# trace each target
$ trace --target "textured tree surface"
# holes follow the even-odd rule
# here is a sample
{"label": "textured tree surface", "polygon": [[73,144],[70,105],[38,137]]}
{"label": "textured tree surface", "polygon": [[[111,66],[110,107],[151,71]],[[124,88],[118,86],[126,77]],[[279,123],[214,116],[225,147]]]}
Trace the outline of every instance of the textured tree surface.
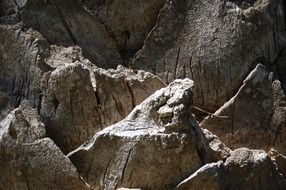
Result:
{"label": "textured tree surface", "polygon": [[[243,189],[247,190],[252,189],[273,189],[281,190],[286,188],[286,181],[284,177],[275,169],[276,165],[272,162],[270,158],[265,151],[259,150],[250,150],[246,148],[239,148],[241,149],[234,150],[225,162],[221,161],[215,163],[211,163],[207,164],[198,170],[189,177],[179,184],[176,189],[179,190],[200,189],[204,190],[211,189],[219,190],[220,189]],[[262,185],[261,181],[268,181]]]}
{"label": "textured tree surface", "polygon": [[0,0],[0,190],[37,190],[41,189],[106,190],[226,190],[286,189],[286,18],[286,2],[282,0]]}
{"label": "textured tree surface", "polygon": [[[204,163],[208,162],[212,160],[222,159],[228,155],[230,150],[221,143],[221,152],[214,150],[210,147],[212,141],[208,141],[204,134],[192,116],[190,110],[193,82],[189,79],[183,80],[176,80],[167,87],[160,90],[148,98],[135,108],[125,119],[118,123],[103,130],[95,135],[91,141],[83,145],[69,155],[83,177],[93,186],[99,186],[102,184],[104,189],[113,189],[121,186],[126,187],[141,187],[144,189],[172,189],[180,181],[200,167]],[[172,170],[172,175],[168,174]]]}

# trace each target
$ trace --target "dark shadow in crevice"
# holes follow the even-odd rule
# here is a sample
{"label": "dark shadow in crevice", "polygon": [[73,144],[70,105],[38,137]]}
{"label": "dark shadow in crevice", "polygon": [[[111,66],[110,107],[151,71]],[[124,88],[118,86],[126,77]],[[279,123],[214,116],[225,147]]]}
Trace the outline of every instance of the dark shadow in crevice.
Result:
{"label": "dark shadow in crevice", "polygon": [[[96,15],[93,15],[86,11],[83,6],[85,2],[76,2],[72,0],[68,0],[64,2],[60,0],[46,0],[44,1],[28,1],[23,5],[20,8],[12,3],[9,4],[11,10],[7,16],[7,12],[7,8],[8,4],[4,2],[0,2],[0,23],[9,24],[15,24],[21,21],[23,22],[25,28],[31,28],[36,31],[37,31],[47,40],[50,45],[56,45],[65,47],[76,46],[81,47],[83,57],[87,58],[96,65],[105,69],[114,68],[121,64],[128,67],[131,59],[135,55],[138,50],[142,48],[145,39],[150,31],[146,32],[146,36],[138,46],[130,48],[131,32],[123,30],[120,42],[117,42],[113,33]],[[156,24],[158,14],[161,6],[150,29]],[[17,19],[13,18],[18,15]],[[98,2],[102,4],[104,2]]]}
{"label": "dark shadow in crevice", "polygon": [[140,48],[136,49],[134,49],[128,48],[128,43],[130,36],[130,35],[129,31],[125,31],[124,34],[125,37],[124,42],[124,47],[120,49],[119,50],[120,54],[123,61],[123,65],[126,67],[131,67],[130,62],[136,53]]}
{"label": "dark shadow in crevice", "polygon": [[[155,0],[158,4],[153,7],[152,14],[147,14],[149,20],[148,25],[144,25],[144,26],[141,30],[137,30],[137,28],[131,28],[132,23],[135,25],[132,27],[136,27],[140,21],[134,22],[131,17],[131,24],[128,18],[132,16],[124,13],[121,14],[120,10],[112,16],[117,17],[124,18],[126,19],[119,21],[123,24],[118,28],[117,24],[119,23],[114,22],[115,26],[113,26],[113,20],[106,19],[104,16],[108,17],[108,14],[104,11],[111,11],[108,9],[112,9],[114,4],[116,0],[112,1],[98,0],[100,1],[86,0],[81,0],[80,4],[87,13],[93,17],[97,18],[100,23],[104,26],[109,35],[116,43],[123,65],[127,67],[131,67],[132,63],[132,59],[134,58],[136,53],[144,47],[144,42],[149,34],[153,29],[156,25],[158,18],[160,12],[166,1],[164,0]],[[135,6],[132,10],[127,10],[127,12],[131,11],[132,12],[134,11],[136,16],[138,11]],[[139,14],[138,17],[143,16]],[[146,21],[141,21],[144,23]]]}
{"label": "dark shadow in crevice", "polygon": [[272,67],[272,69],[277,76],[276,78],[278,78],[281,83],[281,85],[285,95],[286,95],[286,48],[285,48],[281,50],[279,55],[275,61]]}
{"label": "dark shadow in crevice", "polygon": [[12,0],[8,3],[0,0],[0,24],[7,24],[12,25],[10,24],[15,24],[21,21],[21,17],[19,13],[20,12],[20,8],[15,0],[13,2]]}
{"label": "dark shadow in crevice", "polygon": [[283,9],[284,19],[285,27],[284,25],[285,34],[286,32],[286,0],[280,0],[282,1]]}
{"label": "dark shadow in crevice", "polygon": [[48,0],[44,1],[28,1],[21,12],[22,22],[26,28],[31,28],[36,31],[37,31],[48,41],[50,45],[54,45],[66,47],[79,46],[82,50],[82,55],[98,66],[104,68],[116,68],[122,61],[118,50],[114,41],[104,29],[104,28],[96,18],[92,17],[85,11],[83,9],[79,3],[72,0],[68,0],[64,2],[60,0]]}

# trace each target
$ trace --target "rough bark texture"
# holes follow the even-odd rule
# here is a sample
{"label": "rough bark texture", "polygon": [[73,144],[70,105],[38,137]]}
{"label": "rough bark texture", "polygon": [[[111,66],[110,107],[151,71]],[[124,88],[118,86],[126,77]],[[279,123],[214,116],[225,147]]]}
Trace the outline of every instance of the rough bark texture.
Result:
{"label": "rough bark texture", "polygon": [[[178,182],[197,169],[203,164],[212,160],[219,160],[228,156],[230,150],[220,142],[214,143],[216,138],[208,134],[208,141],[191,114],[190,109],[192,102],[192,92],[193,82],[187,78],[183,80],[176,80],[167,87],[156,92],[139,105],[122,121],[99,132],[90,140],[74,151],[70,153],[71,159],[78,169],[80,173],[92,187],[110,190],[120,187],[141,187],[144,189],[172,189]],[[220,148],[215,147],[216,144],[221,144]]]}
{"label": "rough bark texture", "polygon": [[23,99],[27,98],[31,100],[33,106],[39,107],[41,99],[40,90],[40,78],[43,73],[44,72],[49,69],[46,65],[42,64],[42,60],[45,58],[47,45],[46,42],[39,33],[31,30],[26,31],[22,31],[24,27],[20,24],[15,26],[10,26],[0,25],[0,61],[1,65],[0,76],[0,89],[3,91],[8,93],[12,100],[12,104],[17,107]]}
{"label": "rough bark texture", "polygon": [[43,77],[43,97],[40,111],[43,118],[47,125],[47,129],[49,134],[66,154],[73,150],[92,137],[96,132],[125,118],[134,107],[150,95],[157,89],[159,89],[165,85],[159,78],[149,73],[139,71],[136,73],[130,70],[120,67],[116,70],[105,70],[86,66],[81,63],[72,63],[66,66],[59,67],[52,72],[46,73]]}
{"label": "rough bark texture", "polygon": [[1,186],[0,189],[7,189],[16,190],[21,189],[25,190],[40,189],[88,189],[77,172],[77,170],[70,161],[60,150],[51,139],[46,137],[45,125],[41,122],[36,110],[29,107],[27,102],[23,102],[20,107],[9,113],[7,117],[0,121],[0,168],[1,172],[0,179]]}
{"label": "rough bark texture", "polygon": [[116,43],[109,35],[102,24],[96,19],[90,16],[80,5],[77,1],[69,0],[61,1],[63,0],[29,0],[21,6],[17,4],[17,9],[23,9],[23,11],[19,10],[19,17],[27,27],[32,27],[37,30],[51,43],[56,45],[69,46],[79,45],[83,50],[84,55],[99,65],[106,67],[107,64],[114,67],[122,62],[120,56],[119,52],[116,47]]}
{"label": "rough bark texture", "polygon": [[168,83],[176,78],[191,77],[196,83],[194,100],[196,104],[213,111],[230,98],[239,87],[245,77],[254,66],[260,61],[264,63],[272,63],[276,58],[280,51],[280,45],[279,40],[283,34],[284,29],[283,16],[280,11],[283,6],[281,0],[259,0],[240,3],[244,1],[198,0],[188,0],[178,1],[168,0],[160,12],[158,20],[156,25],[146,39],[143,47],[137,54],[133,63],[136,68],[143,68],[156,74]]}
{"label": "rough bark texture", "polygon": [[236,95],[222,106],[214,115],[207,118],[201,123],[201,128],[206,128],[218,135],[227,145],[233,148],[243,147],[260,148],[267,150],[271,147],[273,147],[285,154],[285,131],[286,127],[285,123],[286,113],[286,100],[285,94],[281,86],[281,82],[275,77],[275,73],[271,72],[264,66],[259,64],[249,75],[244,81],[243,86],[238,91]]}
{"label": "rough bark texture", "polygon": [[135,0],[131,1],[127,0],[110,0],[106,1],[94,0],[88,0],[82,2],[83,7],[92,15],[98,18],[100,21],[106,28],[117,43],[121,56],[124,62],[127,63],[128,59],[140,49],[143,45],[143,43],[149,32],[156,24],[157,16],[161,7],[163,6],[165,0]]}
{"label": "rough bark texture", "polygon": [[0,189],[11,190],[65,189],[136,190],[191,190],[213,189],[217,190],[260,189],[286,189],[286,142],[286,5],[285,0],[0,0]]}
{"label": "rough bark texture", "polygon": [[267,190],[265,189],[281,190],[286,188],[286,181],[284,177],[279,173],[275,165],[265,151],[257,150],[251,150],[244,148],[234,150],[231,154],[226,160],[225,162],[220,161],[215,163],[211,163],[204,166],[198,170],[184,181],[178,185],[177,190],[183,190],[198,189],[205,190],[212,189],[216,190],[225,189],[231,189],[235,190],[246,189],[244,190],[256,189]]}

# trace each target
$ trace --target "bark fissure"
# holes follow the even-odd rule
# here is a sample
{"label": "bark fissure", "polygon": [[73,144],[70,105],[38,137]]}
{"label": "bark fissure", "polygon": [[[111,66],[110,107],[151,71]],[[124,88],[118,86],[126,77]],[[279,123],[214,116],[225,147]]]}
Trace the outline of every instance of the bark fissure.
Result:
{"label": "bark fissure", "polygon": [[128,81],[126,81],[127,88],[131,96],[132,109],[135,108],[136,104],[135,100],[135,96],[133,92],[132,88]]}
{"label": "bark fissure", "polygon": [[181,48],[181,44],[178,49],[175,63],[174,70],[174,78],[177,78],[177,69],[179,62]]}

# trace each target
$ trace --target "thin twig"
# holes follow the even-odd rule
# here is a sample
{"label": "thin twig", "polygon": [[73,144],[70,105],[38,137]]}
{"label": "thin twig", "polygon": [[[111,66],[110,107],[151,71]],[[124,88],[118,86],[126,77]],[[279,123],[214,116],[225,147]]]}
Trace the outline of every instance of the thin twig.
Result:
{"label": "thin twig", "polygon": [[227,116],[219,116],[215,115],[212,113],[202,109],[203,108],[201,108],[194,106],[193,107],[193,108],[199,111],[207,114],[214,117],[220,118],[224,118],[225,119],[230,117]]}

